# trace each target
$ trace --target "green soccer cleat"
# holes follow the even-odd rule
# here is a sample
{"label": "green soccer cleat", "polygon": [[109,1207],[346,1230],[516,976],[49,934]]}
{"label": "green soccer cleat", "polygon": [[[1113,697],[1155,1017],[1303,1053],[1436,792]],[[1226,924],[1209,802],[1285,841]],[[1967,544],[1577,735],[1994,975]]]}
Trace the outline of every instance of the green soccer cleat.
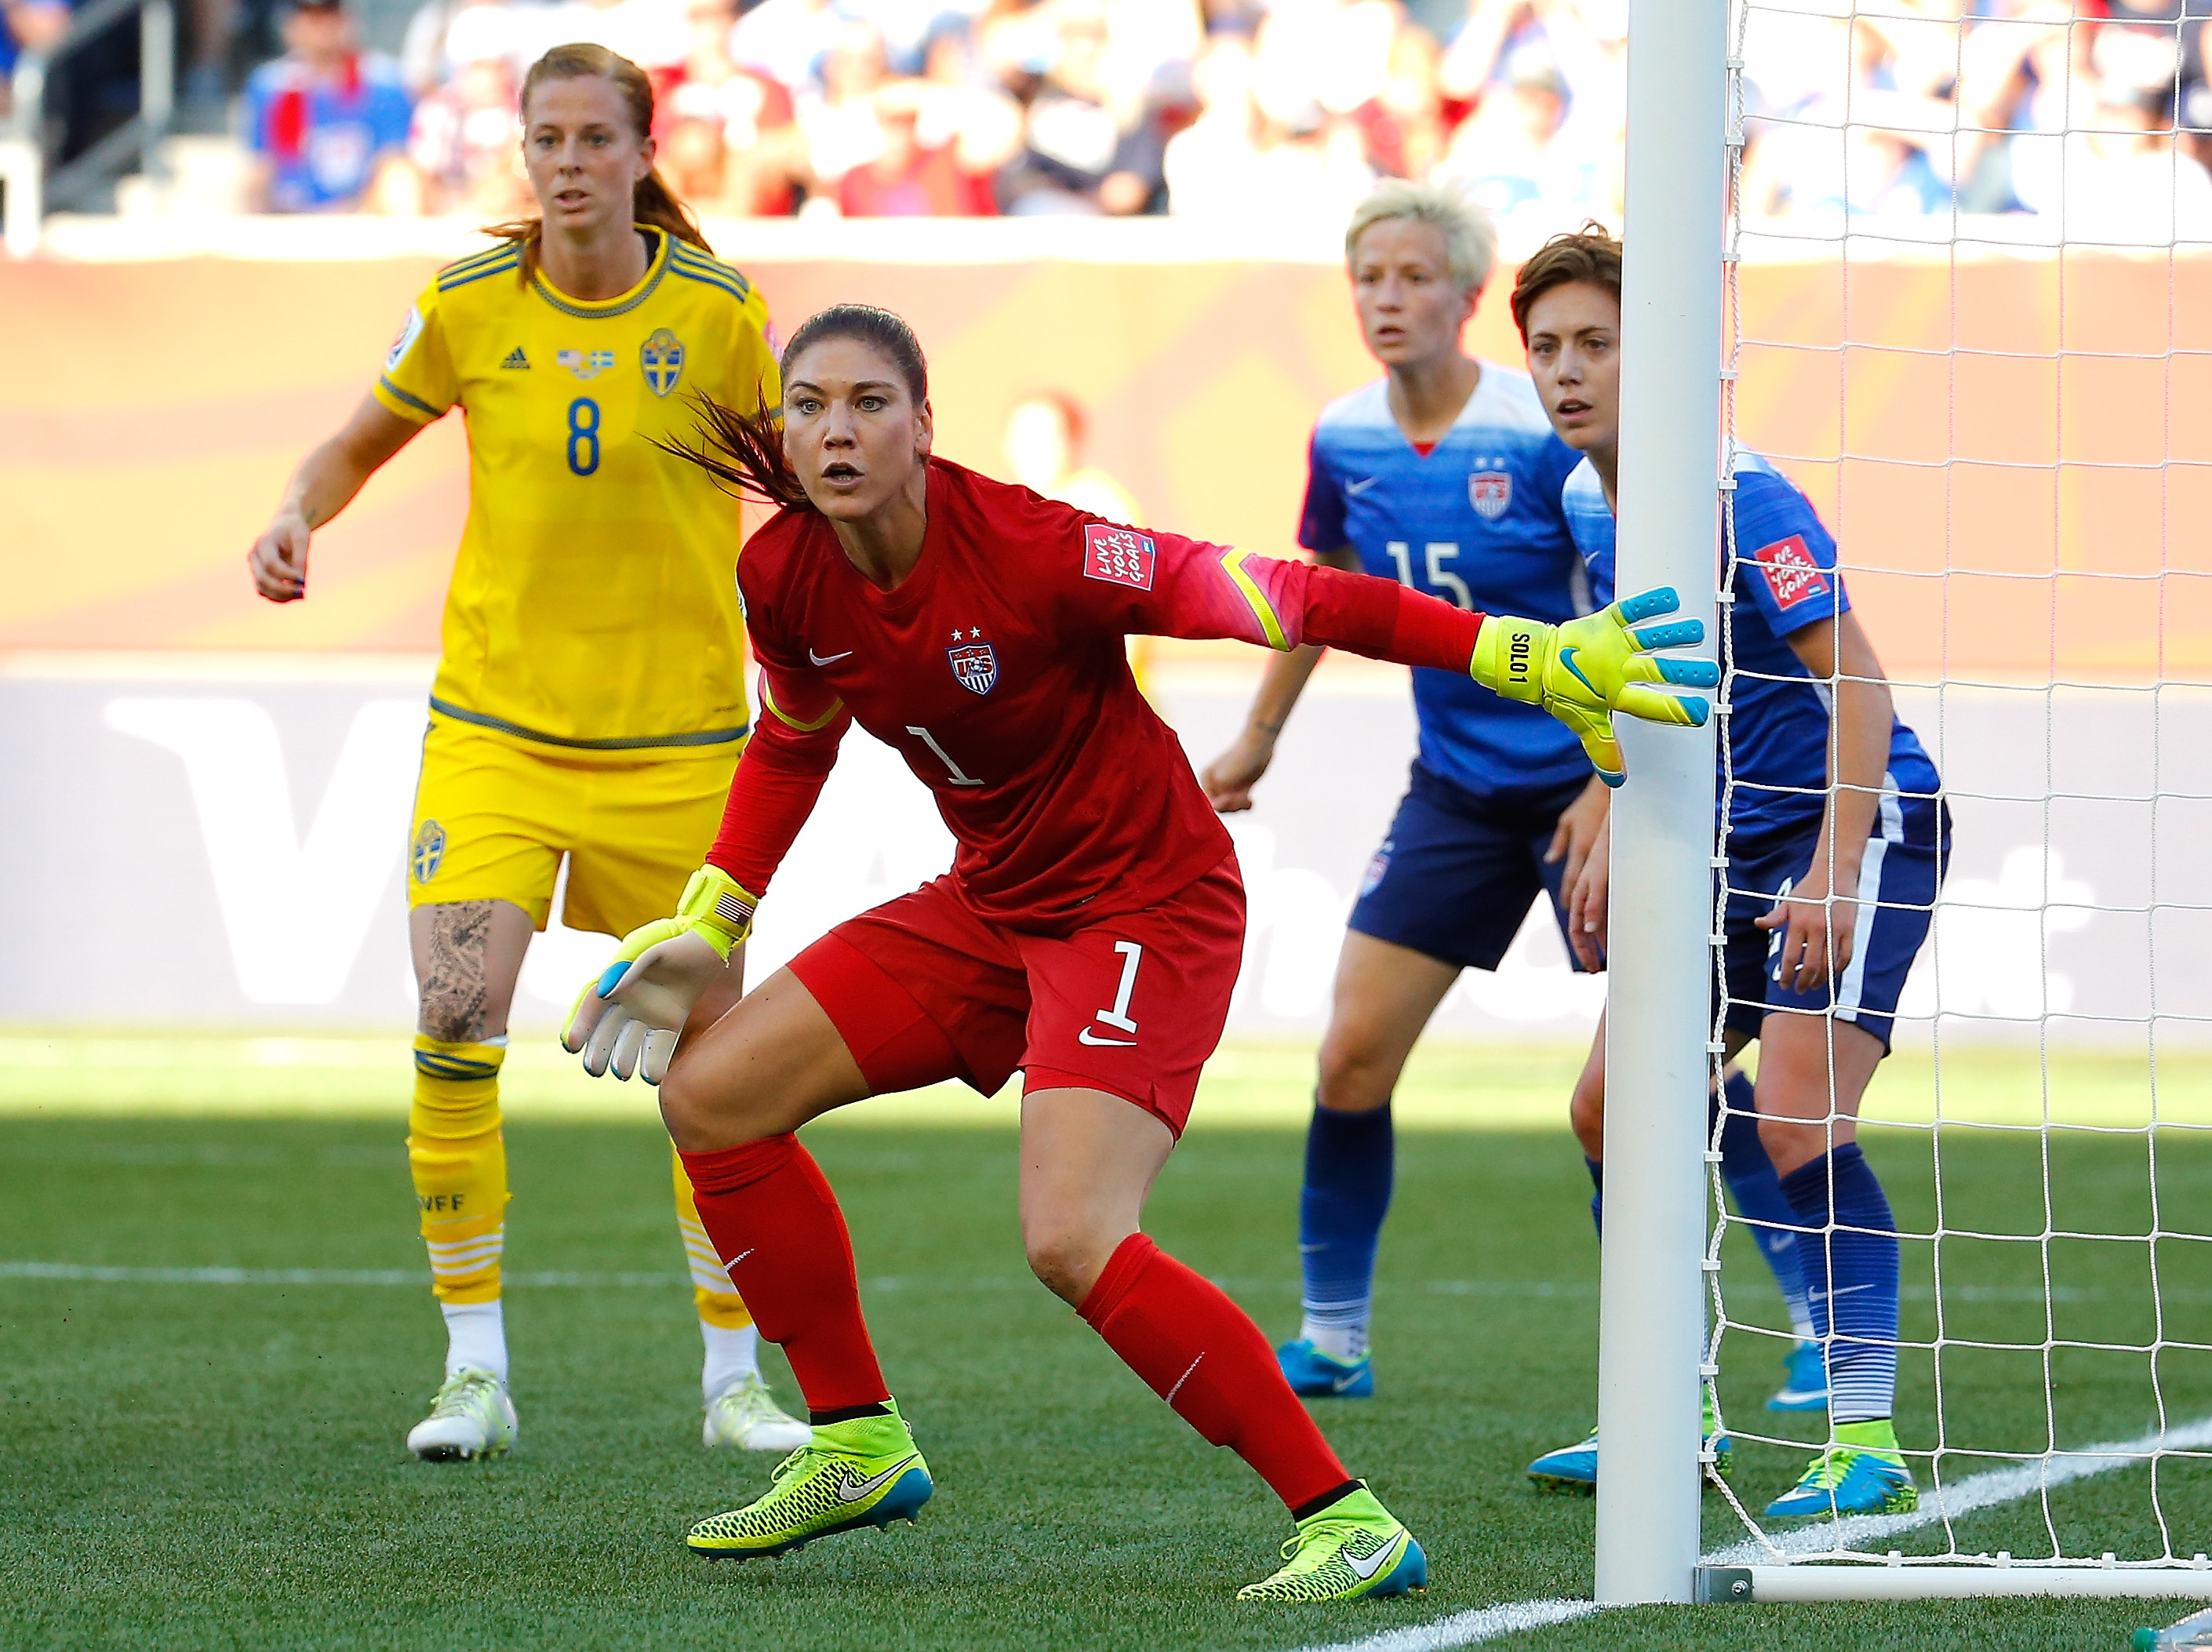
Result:
{"label": "green soccer cleat", "polygon": [[1909,1513],[1918,1508],[1917,1485],[1899,1449],[1891,1419],[1836,1426],[1836,1443],[1818,1454],[1792,1489],[1767,1506],[1765,1518],[1777,1521],[1847,1518],[1853,1515]]}
{"label": "green soccer cleat", "polygon": [[686,1541],[692,1552],[712,1559],[780,1556],[825,1536],[866,1527],[883,1528],[901,1519],[911,1523],[933,1493],[933,1485],[906,1424],[892,1402],[888,1415],[864,1417],[812,1429],[810,1441],[787,1457],[774,1472],[772,1487],[765,1496],[746,1507],[702,1521],[690,1530]]}
{"label": "green soccer cleat", "polygon": [[1282,1546],[1285,1565],[1268,1578],[1239,1590],[1237,1600],[1311,1602],[1376,1598],[1422,1590],[1427,1584],[1427,1562],[1422,1547],[1364,1485],[1325,1509],[1297,1522],[1297,1535]]}

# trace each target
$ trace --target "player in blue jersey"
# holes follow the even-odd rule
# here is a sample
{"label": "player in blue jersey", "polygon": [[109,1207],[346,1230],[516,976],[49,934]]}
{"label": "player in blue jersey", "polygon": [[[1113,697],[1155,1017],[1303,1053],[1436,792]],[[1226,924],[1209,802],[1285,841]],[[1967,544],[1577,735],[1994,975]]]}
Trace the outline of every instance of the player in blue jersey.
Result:
{"label": "player in blue jersey", "polygon": [[[1729,1056],[1757,1038],[1762,1048],[1755,1094],[1759,1130],[1799,1231],[1814,1332],[1826,1354],[1832,1438],[1792,1488],[1767,1507],[1772,1519],[1911,1510],[1917,1493],[1893,1430],[1899,1257],[1893,1217],[1880,1184],[1855,1138],[1864,1089],[1885,1054],[1905,978],[1928,932],[1952,833],[1936,768],[1913,732],[1897,720],[1881,667],[1846,598],[1832,539],[1802,494],[1765,459],[1738,449],[1726,586],[1734,595],[1722,637],[1730,705],[1720,758],[1721,822],[1727,859],[1723,969]],[[1601,232],[1555,238],[1522,268],[1512,301],[1537,386],[1559,435],[1586,455],[1565,487],[1564,507],[1594,580],[1612,580],[1618,428],[1620,246]],[[1571,896],[1571,939],[1587,959],[1603,947],[1609,835],[1602,832]],[[1576,1127],[1594,1161],[1602,1157],[1603,1032],[1575,1101]],[[1531,1466],[1577,1470],[1583,1453],[1595,1480],[1595,1438]]]}
{"label": "player in blue jersey", "polygon": [[[1504,700],[1454,672],[1413,671],[1420,741],[1408,791],[1359,890],[1340,961],[1310,1132],[1300,1224],[1304,1325],[1279,1356],[1293,1387],[1306,1395],[1366,1396],[1374,1384],[1366,1343],[1376,1251],[1393,1183],[1391,1094],[1412,1046],[1463,968],[1495,969],[1540,894],[1559,905],[1607,813],[1607,794],[1573,733],[1535,707]],[[1554,435],[1526,374],[1466,355],[1460,341],[1495,258],[1495,231],[1480,210],[1441,187],[1391,180],[1358,207],[1346,236],[1347,261],[1364,338],[1386,374],[1328,406],[1314,431],[1300,542],[1322,564],[1382,576],[1467,608],[1564,622],[1612,599],[1590,593],[1559,505],[1559,489],[1578,457]],[[1223,813],[1244,810],[1322,650],[1304,647],[1272,659],[1241,737],[1203,774],[1209,798]]]}

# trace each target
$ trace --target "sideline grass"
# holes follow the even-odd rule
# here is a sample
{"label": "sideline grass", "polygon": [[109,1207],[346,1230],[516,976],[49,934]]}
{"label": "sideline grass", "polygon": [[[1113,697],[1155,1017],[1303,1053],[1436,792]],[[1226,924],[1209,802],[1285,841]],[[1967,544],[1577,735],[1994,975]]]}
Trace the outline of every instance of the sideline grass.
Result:
{"label": "sideline grass", "polygon": [[[205,1116],[403,1116],[411,1069],[406,1036],[54,1036],[0,1032],[0,1117],[98,1114]],[[2140,1128],[2150,1121],[2212,1128],[2212,1050],[2172,1050],[2161,1055],[2154,1078],[2144,1056],[2090,1049],[2052,1051],[1952,1044],[1939,1054],[1906,1048],[1886,1062],[1869,1095],[1867,1116],[1913,1125],[1948,1121],[2026,1127],[2050,1120],[2078,1127]],[[1418,1048],[1394,1103],[1401,1129],[1559,1128],[1585,1047],[1571,1042],[1474,1043],[1437,1040]],[[1194,1116],[1201,1125],[1303,1126],[1313,1082],[1313,1048],[1304,1041],[1245,1039],[1229,1042],[1209,1063]],[[652,1120],[653,1097],[644,1085],[589,1079],[548,1034],[518,1036],[502,1071],[503,1102],[514,1118]],[[1018,1115],[1015,1088],[988,1098],[953,1083],[905,1096],[878,1098],[826,1117],[824,1128],[1007,1125]]]}
{"label": "sideline grass", "polygon": [[[0,1431],[0,1646],[23,1647],[1103,1648],[1289,1647],[1412,1624],[1496,1601],[1588,1593],[1591,1506],[1529,1493],[1522,1466],[1586,1427],[1594,1397],[1596,1260],[1578,1157],[1563,1131],[1429,1128],[1405,1154],[1382,1266],[1381,1398],[1322,1412],[1334,1440],[1431,1546],[1436,1586],[1418,1602],[1255,1613],[1226,1596],[1271,1565],[1281,1513],[1235,1460],[1205,1448],[1024,1272],[1014,1225],[1012,1135],[1003,1125],[844,1126],[809,1134],[850,1212],[872,1325],[943,1488],[918,1531],[826,1542],[778,1565],[707,1567],[680,1552],[683,1524],[753,1494],[769,1463],[706,1455],[696,1444],[696,1348],[667,1205],[665,1142],[652,1122],[530,1114],[513,1122],[510,1262],[519,1272],[657,1274],[666,1285],[510,1291],[523,1442],[513,1459],[483,1467],[414,1465],[398,1446],[434,1375],[441,1336],[426,1292],[378,1286],[155,1285],[0,1278],[0,1333],[9,1352]],[[15,1068],[9,1117],[0,1119],[0,1260],[415,1272],[422,1267],[391,1105],[349,1116],[195,1118],[33,1105]],[[2122,1648],[2133,1625],[2180,1615],[2142,1604],[2008,1604],[1630,1613],[1539,1631],[1509,1644],[1553,1647]],[[1293,1326],[1296,1131],[1224,1124],[1219,1108],[1197,1126],[1164,1175],[1149,1224],[1163,1242],[1227,1285],[1273,1334]],[[1954,1335],[2042,1336],[2041,1247],[1989,1242],[1947,1254],[1943,1309]],[[2139,1335],[2145,1245],[2060,1246],[2057,1333],[2084,1341]],[[2148,1230],[2141,1139],[2066,1139],[2054,1148],[2052,1186],[2062,1213],[2107,1231]],[[2040,1225],[2035,1143],[1972,1132],[1944,1147],[1954,1220]],[[2151,1424],[2145,1362],[2070,1350],[2058,1358],[2058,1430],[2068,1444],[2134,1434]],[[1960,1443],[2033,1444],[2045,1426],[2041,1371],[1966,1359],[1945,1380]],[[2155,1544],[2143,1473],[2070,1486],[2051,1507],[2072,1551]],[[2168,1468],[2160,1485],[2177,1549],[2212,1548],[2212,1480],[2197,1465]],[[2212,1151],[2186,1138],[2160,1150],[2160,1190],[2172,1210],[2212,1206]],[[1907,1228],[1933,1220],[1922,1132],[1877,1149]],[[1964,1522],[1962,1546],[2048,1553],[2041,1509],[2024,1503]],[[1731,1345],[1725,1392],[1731,1415],[1751,1419],[1777,1371],[1768,1348]],[[2212,1413],[2212,1370],[2167,1355],[2160,1373],[2172,1416]],[[2164,1272],[2176,1328],[2212,1303],[2212,1275],[2176,1256]],[[1926,1248],[1907,1246],[1907,1335],[1930,1335],[1937,1307]],[[1902,1406],[1909,1443],[1929,1443],[1933,1366],[1907,1357]],[[1571,1070],[1571,1052],[1481,1060],[1537,1095]],[[1779,1308],[1748,1254],[1730,1256],[1731,1303],[1769,1324]],[[1741,1485],[1771,1496],[1799,1461],[1779,1447],[1745,1447]],[[1266,1055],[1250,1087],[1296,1083],[1300,1061]],[[1706,1500],[1708,1542],[1733,1537],[1723,1505]]]}

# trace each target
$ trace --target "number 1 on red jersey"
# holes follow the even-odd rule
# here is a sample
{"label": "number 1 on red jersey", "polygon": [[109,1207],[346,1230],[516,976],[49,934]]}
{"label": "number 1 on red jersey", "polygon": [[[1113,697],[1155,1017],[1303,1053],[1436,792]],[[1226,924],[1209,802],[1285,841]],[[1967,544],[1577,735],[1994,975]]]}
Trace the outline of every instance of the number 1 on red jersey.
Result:
{"label": "number 1 on red jersey", "polygon": [[939,760],[945,763],[951,776],[951,783],[957,787],[970,787],[983,786],[984,781],[967,776],[925,727],[907,725],[906,732],[919,738]]}

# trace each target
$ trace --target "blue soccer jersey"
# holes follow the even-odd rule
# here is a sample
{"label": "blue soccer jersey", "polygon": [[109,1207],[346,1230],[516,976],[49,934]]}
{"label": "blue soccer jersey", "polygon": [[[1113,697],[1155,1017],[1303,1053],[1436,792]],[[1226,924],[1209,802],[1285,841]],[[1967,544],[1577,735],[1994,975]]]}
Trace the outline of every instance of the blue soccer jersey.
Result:
{"label": "blue soccer jersey", "polygon": [[[1735,598],[1723,631],[1723,663],[1730,708],[1721,773],[1734,833],[1757,838],[1817,829],[1826,799],[1830,723],[1829,695],[1789,646],[1790,635],[1849,610],[1833,541],[1805,496],[1765,459],[1741,451],[1736,459]],[[1586,459],[1569,477],[1562,497],[1566,517],[1597,588],[1613,589],[1616,525],[1595,470]],[[1912,730],[1893,719],[1885,792],[1906,797],[1933,797],[1940,786],[1934,767]]]}
{"label": "blue soccer jersey", "polygon": [[[1357,550],[1364,570],[1468,609],[1558,623],[1589,610],[1586,583],[1561,507],[1560,488],[1577,457],[1554,435],[1528,375],[1484,361],[1477,386],[1447,435],[1425,457],[1401,433],[1387,406],[1387,380],[1378,380],[1328,404],[1315,428],[1299,544],[1314,551]],[[1434,774],[1477,797],[1553,788],[1592,772],[1576,737],[1539,708],[1503,700],[1463,674],[1424,668],[1413,671],[1421,763]]]}

